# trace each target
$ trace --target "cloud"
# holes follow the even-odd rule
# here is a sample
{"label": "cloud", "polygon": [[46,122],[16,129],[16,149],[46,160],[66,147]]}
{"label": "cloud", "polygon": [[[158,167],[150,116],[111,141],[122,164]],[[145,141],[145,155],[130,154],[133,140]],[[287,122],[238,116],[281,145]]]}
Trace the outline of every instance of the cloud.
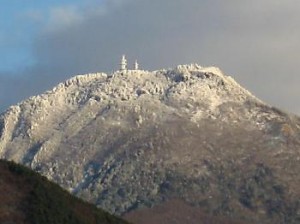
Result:
{"label": "cloud", "polygon": [[74,6],[65,6],[63,7],[56,7],[51,9],[49,14],[48,27],[47,25],[48,32],[58,32],[60,28],[61,29],[66,29],[70,26],[75,25],[79,26],[84,19],[80,13],[78,7]]}
{"label": "cloud", "polygon": [[155,0],[107,0],[101,3],[92,1],[84,7],[71,6],[52,9],[47,25],[35,39],[33,53],[37,62],[34,66],[27,69],[24,73],[41,90],[74,74],[98,71],[104,71],[109,72],[116,69],[120,57],[124,52],[132,63],[136,57],[144,69],[155,69],[175,66],[179,64],[195,62],[204,65],[216,65],[240,82],[256,95],[269,103],[300,114],[300,107],[296,103],[300,91],[296,84],[300,82],[298,65],[300,48],[300,31],[298,27],[300,20],[299,10],[300,2],[295,0],[288,0],[284,2],[276,0],[238,2],[233,0],[224,1],[220,0],[167,0],[163,1]]}

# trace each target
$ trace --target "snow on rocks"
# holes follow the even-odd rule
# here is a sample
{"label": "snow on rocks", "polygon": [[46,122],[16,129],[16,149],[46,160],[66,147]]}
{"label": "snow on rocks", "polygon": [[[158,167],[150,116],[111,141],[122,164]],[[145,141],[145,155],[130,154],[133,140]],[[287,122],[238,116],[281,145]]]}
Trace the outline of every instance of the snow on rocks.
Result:
{"label": "snow on rocks", "polygon": [[[57,129],[61,128],[60,123],[72,118],[72,114],[79,110],[90,111],[84,115],[87,117],[86,123],[91,118],[95,118],[99,112],[112,105],[124,105],[135,108],[153,101],[156,105],[156,111],[149,112],[159,114],[166,110],[170,111],[174,109],[178,113],[191,118],[191,120],[196,122],[200,119],[210,117],[217,117],[219,112],[218,107],[228,102],[233,102],[239,104],[249,101],[261,102],[243,88],[230,77],[223,74],[219,68],[213,67],[202,67],[196,64],[180,65],[173,69],[153,71],[133,70],[118,71],[111,74],[99,73],[79,75],[59,84],[51,90],[44,93],[38,96],[34,96],[22,102],[15,106],[10,107],[1,117],[3,125],[1,133],[1,147],[14,138],[18,137],[19,132],[26,133],[31,136],[37,136],[42,135],[47,139],[48,128]],[[139,113],[137,121],[140,126],[143,120],[153,115],[142,116],[143,111]],[[9,132],[12,137],[7,137]]]}
{"label": "snow on rocks", "polygon": [[[197,124],[203,119],[219,120],[226,121],[231,116],[241,116],[227,107],[225,113],[221,105],[241,105],[249,101],[260,102],[254,96],[240,86],[230,77],[223,74],[218,68],[212,67],[205,68],[195,64],[189,65],[180,65],[173,69],[167,69],[155,71],[133,70],[118,71],[111,74],[99,73],[76,76],[58,85],[51,90],[40,95],[31,97],[15,106],[10,107],[0,118],[0,157],[7,157],[17,161],[21,161],[34,167],[41,163],[51,163],[56,154],[64,153],[55,151],[75,136],[84,135],[84,128],[91,127],[98,130],[98,127],[92,127],[97,123],[104,129],[109,127],[107,131],[116,130],[117,136],[124,129],[134,130],[143,128],[150,124],[157,128],[162,122],[171,122],[176,117],[181,117]],[[84,143],[79,143],[73,150],[84,147]],[[75,180],[74,185],[68,184],[70,188],[76,188],[77,184]],[[97,145],[97,139],[88,139],[93,142]],[[242,116],[248,116],[245,112]]]}

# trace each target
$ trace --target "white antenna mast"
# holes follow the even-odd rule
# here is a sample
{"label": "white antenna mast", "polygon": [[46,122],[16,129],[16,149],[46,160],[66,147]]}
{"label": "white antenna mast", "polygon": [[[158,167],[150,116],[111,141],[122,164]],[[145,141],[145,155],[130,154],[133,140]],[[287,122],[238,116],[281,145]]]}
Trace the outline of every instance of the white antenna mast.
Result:
{"label": "white antenna mast", "polygon": [[134,65],[134,70],[138,70],[139,69],[139,65],[136,59]]}
{"label": "white antenna mast", "polygon": [[125,55],[122,55],[122,57],[120,65],[120,71],[126,71],[127,69],[127,61]]}

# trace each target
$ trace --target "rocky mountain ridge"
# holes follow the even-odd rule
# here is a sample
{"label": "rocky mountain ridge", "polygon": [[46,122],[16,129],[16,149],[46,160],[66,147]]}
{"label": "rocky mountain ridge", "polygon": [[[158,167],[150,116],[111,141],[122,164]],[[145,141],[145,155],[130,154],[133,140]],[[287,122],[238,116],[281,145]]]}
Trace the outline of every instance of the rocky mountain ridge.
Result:
{"label": "rocky mountain ridge", "polygon": [[[153,71],[153,72],[137,70],[119,71],[109,75],[102,73],[77,76],[58,85],[50,91],[22,102],[9,108],[0,118],[0,157],[22,163],[40,172],[74,194],[117,214],[123,214],[145,207],[151,207],[174,198],[178,198],[192,205],[205,208],[210,213],[225,215],[268,223],[279,223],[284,220],[288,223],[296,223],[299,217],[299,190],[300,179],[298,172],[300,137],[300,119],[265,104],[215,67],[204,68],[196,64],[178,66],[174,69]],[[274,216],[272,198],[277,198],[275,203],[280,204],[278,211]],[[285,191],[277,190],[276,186]]]}

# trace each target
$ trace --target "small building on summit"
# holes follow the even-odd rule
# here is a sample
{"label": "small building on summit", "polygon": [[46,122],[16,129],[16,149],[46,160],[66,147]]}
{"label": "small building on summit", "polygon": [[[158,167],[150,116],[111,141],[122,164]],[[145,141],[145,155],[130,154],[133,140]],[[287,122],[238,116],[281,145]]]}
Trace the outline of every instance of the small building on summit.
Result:
{"label": "small building on summit", "polygon": [[[121,72],[129,70],[128,69],[128,65],[127,60],[125,55],[122,55],[121,61],[119,65],[120,65],[120,69],[119,69]],[[133,69],[131,70],[139,70],[139,65],[136,59],[134,64],[133,65]]]}

